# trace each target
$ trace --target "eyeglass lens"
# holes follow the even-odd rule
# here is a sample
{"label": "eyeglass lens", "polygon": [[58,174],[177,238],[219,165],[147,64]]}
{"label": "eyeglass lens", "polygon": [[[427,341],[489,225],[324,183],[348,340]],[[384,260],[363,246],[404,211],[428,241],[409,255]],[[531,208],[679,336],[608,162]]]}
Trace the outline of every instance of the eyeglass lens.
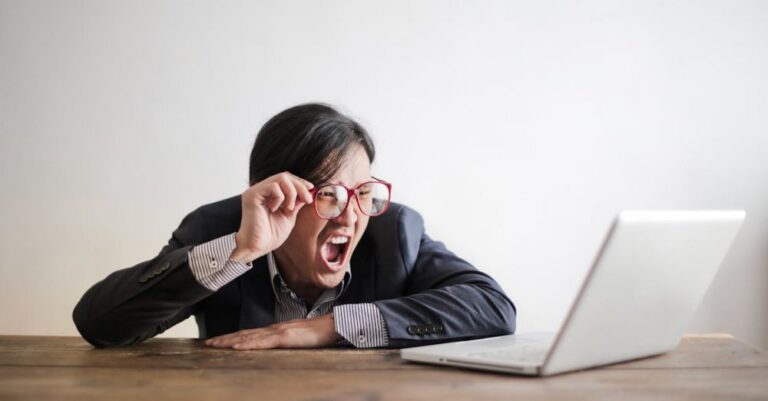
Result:
{"label": "eyeglass lens", "polygon": [[[348,196],[348,191],[344,186],[336,184],[331,184],[319,187],[315,194],[315,207],[319,215],[324,218],[329,219],[335,218],[341,215],[349,201]],[[376,216],[382,213],[387,208],[389,201],[389,189],[386,184],[375,182],[370,182],[362,185],[355,190],[355,193],[361,212],[369,216]]]}

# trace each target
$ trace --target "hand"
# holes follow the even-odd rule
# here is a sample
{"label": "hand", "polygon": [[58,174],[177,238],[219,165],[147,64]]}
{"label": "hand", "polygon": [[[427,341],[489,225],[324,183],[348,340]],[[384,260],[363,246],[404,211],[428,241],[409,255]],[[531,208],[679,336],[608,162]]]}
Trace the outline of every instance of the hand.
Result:
{"label": "hand", "polygon": [[287,172],[283,172],[267,178],[253,185],[242,194],[242,214],[240,227],[236,235],[236,247],[229,259],[242,261],[248,263],[279,247],[287,238],[294,226],[297,213],[303,206],[312,202],[313,198],[309,191],[314,185],[307,181]]}
{"label": "hand", "polygon": [[332,316],[328,314],[320,317],[309,319],[299,319],[277,324],[262,328],[241,330],[237,332],[210,338],[205,341],[206,345],[217,348],[230,348],[238,350],[268,349],[279,348],[315,348],[334,344],[342,338],[336,333]]}

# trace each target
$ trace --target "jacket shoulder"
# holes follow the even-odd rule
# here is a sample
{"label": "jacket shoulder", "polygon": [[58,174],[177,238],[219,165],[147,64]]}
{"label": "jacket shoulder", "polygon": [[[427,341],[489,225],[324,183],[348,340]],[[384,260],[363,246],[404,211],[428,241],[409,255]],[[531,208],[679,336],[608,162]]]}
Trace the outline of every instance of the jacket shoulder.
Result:
{"label": "jacket shoulder", "polygon": [[173,234],[182,242],[189,245],[199,244],[237,231],[239,227],[242,212],[241,199],[241,195],[237,195],[232,197],[200,206],[186,215],[177,229]]}
{"label": "jacket shoulder", "polygon": [[421,234],[423,231],[423,218],[417,211],[405,205],[392,202],[384,214],[370,219],[366,234],[377,235],[383,235],[396,233],[405,235],[416,233]]}
{"label": "jacket shoulder", "polygon": [[406,267],[412,265],[416,258],[424,231],[424,224],[422,216],[415,210],[402,204],[391,203],[389,209],[381,216],[371,218],[365,234],[376,249],[389,250],[393,254],[399,255],[400,260],[398,262]]}
{"label": "jacket shoulder", "polygon": [[240,219],[242,210],[241,195],[236,195],[231,197],[204,205],[197,208],[191,213],[199,213],[203,214],[207,217],[217,219],[225,219],[230,220],[234,218]]}

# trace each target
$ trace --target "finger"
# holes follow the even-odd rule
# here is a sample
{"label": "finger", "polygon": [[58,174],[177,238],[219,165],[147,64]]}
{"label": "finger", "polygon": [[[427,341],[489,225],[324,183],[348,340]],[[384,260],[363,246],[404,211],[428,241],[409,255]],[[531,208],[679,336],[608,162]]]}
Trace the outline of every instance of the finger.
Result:
{"label": "finger", "polygon": [[239,335],[226,338],[213,339],[212,342],[205,344],[216,348],[229,348],[233,345],[242,341],[246,337],[249,335]]}
{"label": "finger", "polygon": [[282,191],[285,196],[285,200],[283,206],[287,211],[293,211],[295,205],[297,194],[297,189],[292,179],[289,176],[285,175],[278,180],[279,184]]}
{"label": "finger", "polygon": [[310,190],[314,188],[314,184],[309,181],[304,179],[289,172],[286,172],[276,175],[282,177],[284,176],[289,178],[294,185],[297,193],[297,198],[307,203],[312,203],[313,199]]}
{"label": "finger", "polygon": [[270,185],[269,194],[268,192],[269,198],[267,205],[270,211],[274,213],[279,209],[285,199],[285,195],[284,194],[279,183],[275,182]]}
{"label": "finger", "polygon": [[222,341],[228,339],[237,335],[239,333],[230,333],[230,334],[213,337],[206,339],[205,342],[206,345],[209,345],[213,343]]}
{"label": "finger", "polygon": [[[299,200],[306,204],[312,203],[313,197],[310,191],[311,188],[307,188],[306,182],[307,183],[309,182],[297,177],[294,180],[295,187],[297,191],[298,197]],[[309,185],[313,185],[310,182]]]}
{"label": "finger", "polygon": [[308,190],[314,188],[314,184],[309,181],[302,178],[298,176],[288,173],[291,177],[298,181],[301,185],[302,186],[308,189]]}
{"label": "finger", "polygon": [[[295,198],[296,202],[302,202],[306,204],[312,203],[313,199],[310,189],[315,186],[308,181],[307,181],[289,173],[287,173],[283,176],[288,178],[287,185],[291,186],[295,194]],[[287,199],[291,197],[287,190],[283,190],[286,194]],[[292,210],[297,207],[294,203],[293,208],[288,208],[288,210]]]}
{"label": "finger", "polygon": [[229,348],[238,343],[248,340],[252,340],[279,332],[279,324],[275,324],[270,326],[259,328],[242,330],[235,332],[211,338],[205,341],[206,344],[217,348]]}
{"label": "finger", "polygon": [[253,333],[261,329],[245,329],[247,330],[242,330],[235,332],[214,337],[207,339],[205,342],[206,345],[221,344],[232,341],[244,336],[245,336]]}
{"label": "finger", "polygon": [[206,346],[218,347],[217,348],[221,347],[225,347],[227,343],[237,338],[235,334],[232,335],[222,336],[211,338],[205,341]]}
{"label": "finger", "polygon": [[266,334],[268,335],[250,336],[245,338],[241,341],[233,344],[231,348],[238,350],[267,349],[278,348],[279,344],[279,336],[276,334]]}

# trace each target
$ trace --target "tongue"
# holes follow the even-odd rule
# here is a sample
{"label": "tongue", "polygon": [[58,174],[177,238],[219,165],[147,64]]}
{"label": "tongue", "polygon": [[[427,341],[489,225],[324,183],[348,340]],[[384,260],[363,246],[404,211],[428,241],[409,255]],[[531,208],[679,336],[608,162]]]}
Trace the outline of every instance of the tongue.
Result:
{"label": "tongue", "polygon": [[337,244],[328,243],[324,248],[325,248],[325,256],[327,260],[332,262],[336,260],[337,259],[339,255],[341,250],[341,246]]}

